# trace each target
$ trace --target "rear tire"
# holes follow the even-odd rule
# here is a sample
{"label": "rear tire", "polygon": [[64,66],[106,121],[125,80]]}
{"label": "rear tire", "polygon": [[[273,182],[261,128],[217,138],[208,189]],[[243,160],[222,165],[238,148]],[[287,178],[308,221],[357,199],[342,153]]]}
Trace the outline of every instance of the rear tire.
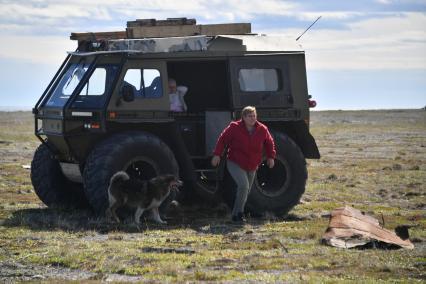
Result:
{"label": "rear tire", "polygon": [[[306,162],[302,152],[292,139],[280,132],[271,132],[274,138],[277,153],[274,168],[270,169],[266,166],[266,161],[262,162],[257,171],[255,180],[252,187],[246,204],[245,211],[257,216],[262,215],[267,212],[271,212],[277,215],[283,215],[290,211],[293,207],[299,203],[300,199],[304,192],[307,178]],[[236,185],[229,173],[226,170],[224,198],[228,205],[232,207],[235,199]]]}
{"label": "rear tire", "polygon": [[88,203],[84,193],[82,184],[72,182],[65,177],[58,162],[45,144],[41,144],[36,150],[31,165],[31,181],[35,191],[40,200],[49,207],[72,208],[88,208]]}
{"label": "rear tire", "polygon": [[178,176],[178,165],[174,156],[168,146],[157,137],[151,134],[143,132],[128,132],[115,135],[102,142],[91,152],[86,161],[83,176],[84,186],[85,192],[90,204],[96,213],[100,215],[104,214],[108,206],[108,194],[107,192],[111,176],[118,171],[126,171],[131,177],[143,180],[147,180],[162,174],[173,174]]}

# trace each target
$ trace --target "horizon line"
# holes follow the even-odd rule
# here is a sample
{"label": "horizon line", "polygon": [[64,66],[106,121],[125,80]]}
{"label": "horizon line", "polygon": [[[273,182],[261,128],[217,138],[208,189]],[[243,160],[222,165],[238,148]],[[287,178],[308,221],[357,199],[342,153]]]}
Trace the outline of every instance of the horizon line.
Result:
{"label": "horizon line", "polygon": [[[391,111],[412,110],[426,110],[426,106],[422,107],[416,108],[361,108],[347,108],[325,109],[308,109],[313,112],[324,111],[386,111]],[[0,106],[0,112],[21,112],[32,111],[33,107],[34,106]]]}

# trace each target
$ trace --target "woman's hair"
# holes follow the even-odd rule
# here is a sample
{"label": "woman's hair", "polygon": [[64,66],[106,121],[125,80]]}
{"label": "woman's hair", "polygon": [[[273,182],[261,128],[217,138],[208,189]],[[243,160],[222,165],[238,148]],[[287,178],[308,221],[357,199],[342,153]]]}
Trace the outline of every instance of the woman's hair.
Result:
{"label": "woman's hair", "polygon": [[252,106],[248,106],[244,107],[241,114],[245,117],[246,116],[250,113],[257,113],[256,110],[256,108]]}

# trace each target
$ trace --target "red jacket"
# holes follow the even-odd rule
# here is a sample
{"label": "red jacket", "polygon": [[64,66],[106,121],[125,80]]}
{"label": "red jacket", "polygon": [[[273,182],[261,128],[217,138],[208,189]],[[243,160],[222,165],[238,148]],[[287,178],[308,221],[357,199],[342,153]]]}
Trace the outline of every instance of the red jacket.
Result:
{"label": "red jacket", "polygon": [[221,156],[224,150],[225,146],[228,146],[227,160],[228,159],[236,163],[243,169],[249,171],[255,171],[262,161],[263,145],[265,146],[266,158],[275,158],[276,153],[273,139],[266,126],[258,121],[256,123],[254,132],[250,135],[243,121],[241,120],[235,122],[231,122],[228,127],[225,128],[221,134],[218,140],[214,151],[214,155]]}

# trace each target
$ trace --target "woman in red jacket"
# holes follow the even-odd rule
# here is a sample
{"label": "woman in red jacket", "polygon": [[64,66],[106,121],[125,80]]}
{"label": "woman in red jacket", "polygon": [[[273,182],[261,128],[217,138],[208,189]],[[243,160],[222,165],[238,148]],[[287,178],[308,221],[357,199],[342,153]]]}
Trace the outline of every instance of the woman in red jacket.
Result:
{"label": "woman in red jacket", "polygon": [[238,121],[232,122],[223,130],[218,140],[214,151],[214,155],[211,162],[213,166],[217,166],[220,162],[221,156],[226,146],[228,147],[227,156],[227,168],[237,185],[236,197],[232,213],[232,221],[239,222],[244,221],[243,214],[246,201],[254,180],[256,171],[262,161],[263,147],[264,145],[268,168],[274,167],[274,160],[276,153],[273,139],[266,125],[257,121],[257,115],[255,107],[247,106],[242,111],[242,119]]}

